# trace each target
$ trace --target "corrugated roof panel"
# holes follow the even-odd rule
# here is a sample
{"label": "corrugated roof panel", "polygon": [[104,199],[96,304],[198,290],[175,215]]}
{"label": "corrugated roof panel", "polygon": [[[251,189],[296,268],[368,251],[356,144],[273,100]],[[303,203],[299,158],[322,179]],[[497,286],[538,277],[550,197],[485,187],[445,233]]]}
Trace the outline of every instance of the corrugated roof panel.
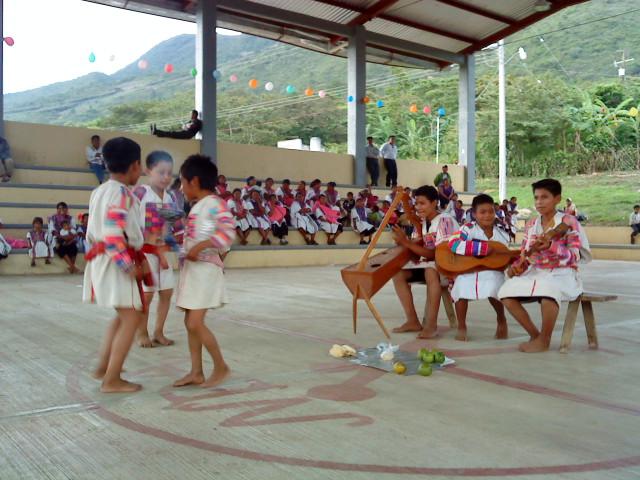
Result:
{"label": "corrugated roof panel", "polygon": [[294,12],[307,15],[321,19],[338,23],[346,23],[355,17],[359,14],[350,10],[341,8],[310,0],[251,0],[252,3],[261,4]]}
{"label": "corrugated roof panel", "polygon": [[375,19],[367,24],[367,30],[392,37],[414,42],[448,51],[459,51],[469,46],[469,44],[455,39],[424,31],[379,19]]}

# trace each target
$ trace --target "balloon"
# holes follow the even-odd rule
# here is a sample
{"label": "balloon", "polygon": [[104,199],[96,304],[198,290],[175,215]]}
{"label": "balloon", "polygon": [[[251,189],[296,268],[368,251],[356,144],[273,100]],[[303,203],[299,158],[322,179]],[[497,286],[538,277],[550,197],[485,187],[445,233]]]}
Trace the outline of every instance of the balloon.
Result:
{"label": "balloon", "polygon": [[286,88],[286,93],[290,93],[288,94],[294,93],[295,89],[296,88],[292,85],[288,85]]}
{"label": "balloon", "polygon": [[190,70],[190,72],[191,76],[196,77],[198,73],[197,69],[195,67]]}
{"label": "balloon", "polygon": [[418,109],[416,104],[410,106],[410,110],[412,113],[416,113]]}
{"label": "balloon", "polygon": [[309,96],[313,95],[313,90],[309,88],[305,90],[305,95]]}
{"label": "balloon", "polygon": [[237,75],[234,74],[230,76],[230,80],[232,83],[236,83],[238,80],[239,79]]}
{"label": "balloon", "polygon": [[431,111],[430,107],[424,107],[423,112],[426,114],[430,114],[431,112]]}
{"label": "balloon", "polygon": [[216,80],[220,80],[221,78],[221,72],[218,70],[214,70],[212,74],[213,76]]}
{"label": "balloon", "polygon": [[249,86],[252,88],[256,88],[258,85],[258,80],[256,79],[251,79],[249,82]]}
{"label": "balloon", "polygon": [[265,90],[270,91],[272,91],[274,88],[274,84],[271,82],[267,82],[265,85]]}
{"label": "balloon", "polygon": [[321,90],[318,92],[318,96],[321,98],[325,98],[327,94],[325,90]]}
{"label": "balloon", "polygon": [[138,67],[141,69],[146,69],[148,65],[148,64],[146,60],[140,60],[138,63]]}
{"label": "balloon", "polygon": [[15,43],[13,38],[11,37],[4,37],[4,42],[9,46],[13,46],[14,44]]}
{"label": "balloon", "polygon": [[377,103],[377,105],[379,108],[384,107],[384,102],[381,100],[380,99]]}
{"label": "balloon", "polygon": [[165,72],[170,73],[173,71],[173,66],[170,64],[166,64],[164,70],[165,68]]}
{"label": "balloon", "polygon": [[91,63],[95,62],[96,58],[95,54],[92,51],[89,56],[89,58],[88,58]]}
{"label": "balloon", "polygon": [[638,114],[639,113],[637,108],[636,107],[632,107],[629,111],[629,113],[632,117],[636,117]]}
{"label": "balloon", "polygon": [[445,115],[445,110],[444,108],[440,108],[438,111],[438,114],[442,116]]}
{"label": "balloon", "polygon": [[362,101],[364,101],[362,102],[366,104],[370,103],[371,100],[370,97],[364,97]]}
{"label": "balloon", "polygon": [[349,95],[347,100],[350,102],[353,102],[354,98],[352,95]]}
{"label": "balloon", "polygon": [[115,55],[110,55],[109,60],[109,61],[113,62],[115,59]]}

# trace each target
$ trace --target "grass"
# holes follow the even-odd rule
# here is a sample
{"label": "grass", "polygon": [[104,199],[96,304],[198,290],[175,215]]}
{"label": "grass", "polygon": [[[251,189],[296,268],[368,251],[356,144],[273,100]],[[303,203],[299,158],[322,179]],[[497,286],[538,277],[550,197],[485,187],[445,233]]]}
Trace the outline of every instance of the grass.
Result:
{"label": "grass", "polygon": [[[640,172],[621,172],[617,173],[603,173],[566,177],[556,177],[563,185],[563,200],[560,205],[562,207],[566,204],[565,199],[569,196],[577,207],[579,213],[585,214],[588,218],[584,225],[628,226],[629,215],[633,212],[633,205],[640,204]],[[516,196],[520,208],[525,208],[535,212],[531,184],[540,179],[536,178],[513,177],[507,179],[507,197]],[[491,195],[497,200],[498,194],[498,178],[483,178],[476,181],[476,190]]]}

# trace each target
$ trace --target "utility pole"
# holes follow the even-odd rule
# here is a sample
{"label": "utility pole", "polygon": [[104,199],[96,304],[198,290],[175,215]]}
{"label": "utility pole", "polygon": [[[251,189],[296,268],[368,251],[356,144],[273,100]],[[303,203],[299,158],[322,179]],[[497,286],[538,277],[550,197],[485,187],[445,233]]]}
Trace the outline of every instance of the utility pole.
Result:
{"label": "utility pole", "polygon": [[614,67],[619,67],[617,66],[621,65],[618,69],[618,74],[621,78],[621,83],[624,84],[625,82],[626,68],[626,64],[633,61],[634,60],[633,58],[629,59],[626,58],[626,52],[624,48],[621,52],[622,52],[622,57],[621,61],[614,61]]}

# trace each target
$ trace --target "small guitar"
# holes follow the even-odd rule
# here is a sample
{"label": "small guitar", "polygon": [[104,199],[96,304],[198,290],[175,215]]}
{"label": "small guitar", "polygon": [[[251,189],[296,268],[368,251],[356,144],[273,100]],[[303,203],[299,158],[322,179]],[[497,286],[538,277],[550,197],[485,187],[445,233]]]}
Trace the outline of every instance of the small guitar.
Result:
{"label": "small guitar", "polygon": [[482,257],[463,255],[456,254],[449,249],[448,242],[440,243],[436,248],[435,253],[436,269],[443,275],[450,278],[454,278],[459,275],[467,273],[474,273],[480,271],[487,270],[504,271],[514,258],[520,256],[520,251],[510,249],[502,243],[489,240],[489,244],[493,251],[490,255]]}
{"label": "small guitar", "polygon": [[511,272],[508,276],[518,276],[524,273],[530,266],[529,258],[534,254],[539,251],[542,245],[554,239],[563,237],[569,231],[569,225],[562,221],[558,226],[553,229],[548,227],[533,244],[530,248],[521,254],[518,259],[514,261]]}

